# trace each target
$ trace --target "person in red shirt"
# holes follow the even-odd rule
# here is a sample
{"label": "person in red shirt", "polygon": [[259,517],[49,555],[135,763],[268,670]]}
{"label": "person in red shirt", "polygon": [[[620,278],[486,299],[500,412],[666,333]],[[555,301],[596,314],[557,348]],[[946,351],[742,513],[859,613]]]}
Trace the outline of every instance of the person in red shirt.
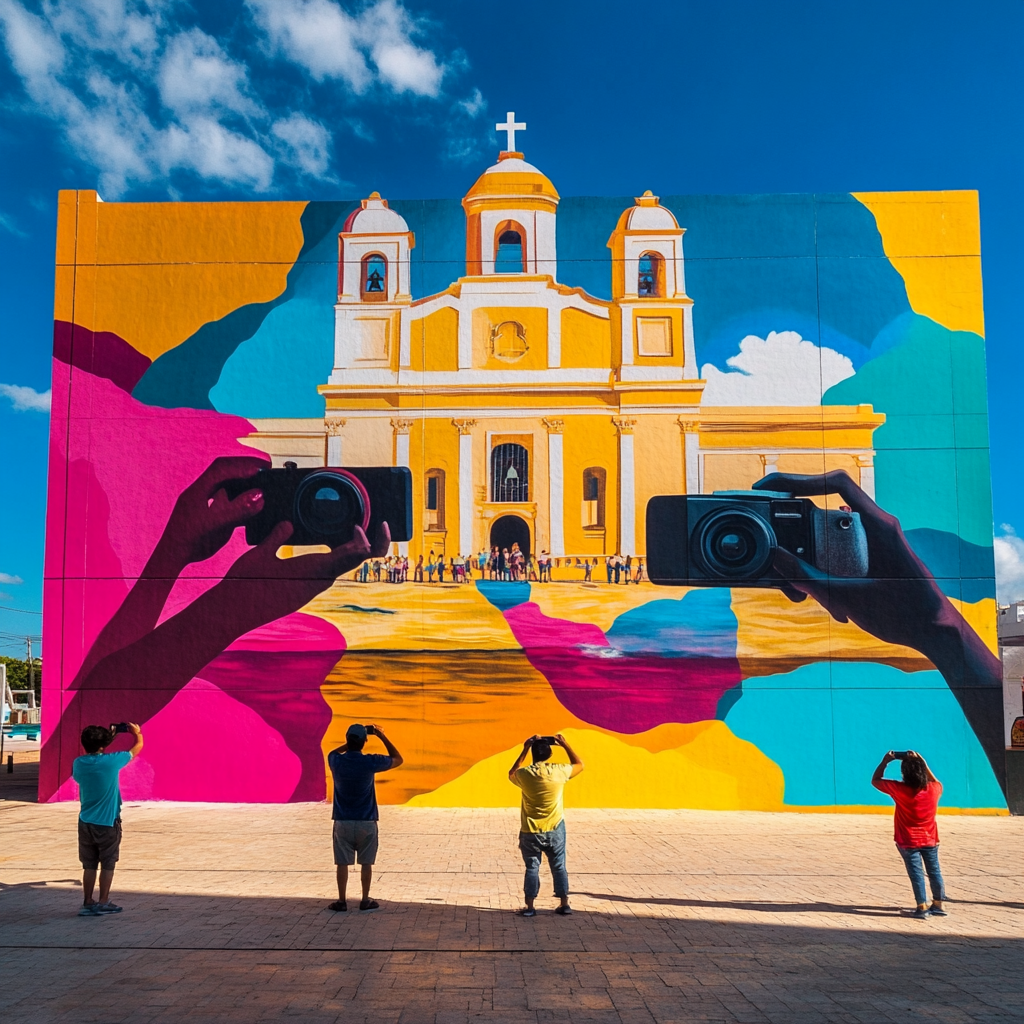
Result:
{"label": "person in red shirt", "polygon": [[[918,919],[946,915],[943,905],[945,894],[938,856],[939,839],[936,818],[937,805],[942,792],[942,785],[933,774],[922,756],[914,751],[896,752],[889,750],[874,771],[871,782],[875,788],[891,796],[895,802],[894,829],[895,842],[904,862],[914,890],[916,910],[903,912]],[[885,768],[893,760],[901,761],[902,781],[883,779]],[[927,902],[925,872],[930,883],[933,900],[930,908]]]}

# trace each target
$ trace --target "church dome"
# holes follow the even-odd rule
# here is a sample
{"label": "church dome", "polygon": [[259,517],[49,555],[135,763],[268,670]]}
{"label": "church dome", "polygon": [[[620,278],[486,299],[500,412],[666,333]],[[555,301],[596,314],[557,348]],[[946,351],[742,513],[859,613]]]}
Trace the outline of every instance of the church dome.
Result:
{"label": "church dome", "polygon": [[408,224],[402,216],[389,208],[387,200],[381,198],[379,193],[375,191],[368,198],[361,201],[360,207],[350,213],[343,226],[342,233],[359,234],[392,234],[409,232]]}
{"label": "church dome", "polygon": [[616,230],[635,231],[679,231],[679,225],[671,211],[660,205],[659,198],[648,189],[642,196],[636,198],[634,207],[627,208],[620,217]]}
{"label": "church dome", "polygon": [[498,201],[507,206],[518,206],[525,200],[532,200],[542,206],[556,206],[560,198],[552,182],[537,168],[523,159],[523,154],[516,152],[502,152],[497,163],[487,168],[470,189],[464,199],[464,206],[481,204],[496,205]]}

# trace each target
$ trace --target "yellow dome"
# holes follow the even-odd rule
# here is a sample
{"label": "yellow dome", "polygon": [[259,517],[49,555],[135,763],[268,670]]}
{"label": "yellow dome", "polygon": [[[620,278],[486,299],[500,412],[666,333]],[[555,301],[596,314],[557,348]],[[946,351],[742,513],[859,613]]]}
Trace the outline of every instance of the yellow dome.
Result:
{"label": "yellow dome", "polygon": [[551,181],[535,167],[524,160],[522,154],[517,152],[501,152],[498,162],[484,171],[464,197],[463,206],[468,211],[482,207],[521,208],[541,208],[554,210],[560,198]]}

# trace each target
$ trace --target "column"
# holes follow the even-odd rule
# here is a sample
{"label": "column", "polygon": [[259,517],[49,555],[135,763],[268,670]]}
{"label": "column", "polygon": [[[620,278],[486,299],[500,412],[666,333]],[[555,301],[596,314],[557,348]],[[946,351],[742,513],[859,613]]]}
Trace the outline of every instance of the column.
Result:
{"label": "column", "polygon": [[778,472],[778,463],[779,452],[773,453],[763,453],[759,455],[762,466],[762,476]]}
{"label": "column", "polygon": [[476,424],[475,420],[464,419],[451,421],[459,432],[459,555],[470,556],[473,552],[473,507],[472,439],[471,430]]}
{"label": "column", "polygon": [[[409,448],[410,444],[410,430],[415,421],[411,419],[403,419],[395,418],[389,421],[394,431],[395,443],[395,466],[409,468],[410,464]],[[408,555],[408,541],[397,542],[398,551],[403,557]]]}
{"label": "column", "polygon": [[556,557],[565,557],[564,527],[564,486],[563,463],[563,419],[545,419],[541,420],[548,431],[549,490],[549,553]]}
{"label": "column", "polygon": [[700,452],[699,419],[685,419],[680,417],[677,421],[683,435],[683,447],[685,494],[700,494]]}
{"label": "column", "polygon": [[860,473],[860,478],[859,483],[862,489],[874,500],[875,494],[875,471],[873,463],[874,452],[866,454],[860,454],[855,457]]}
{"label": "column", "polygon": [[325,418],[326,442],[326,467],[343,467],[342,452],[342,439],[341,432],[346,423],[345,419],[331,418]]}
{"label": "column", "polygon": [[623,556],[636,554],[635,533],[635,471],[633,430],[638,420],[631,418],[613,417],[612,421],[619,433],[619,504],[620,508],[618,552]]}

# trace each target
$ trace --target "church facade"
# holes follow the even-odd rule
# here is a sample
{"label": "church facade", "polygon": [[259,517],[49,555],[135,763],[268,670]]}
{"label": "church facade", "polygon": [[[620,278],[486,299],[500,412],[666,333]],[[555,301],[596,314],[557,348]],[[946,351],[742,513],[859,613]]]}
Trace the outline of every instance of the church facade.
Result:
{"label": "church facade", "polygon": [[466,219],[466,273],[440,293],[414,299],[410,288],[410,254],[416,239],[407,222],[376,193],[361,202],[339,232],[333,371],[319,389],[326,403],[324,420],[257,420],[249,443],[272,454],[277,465],[290,458],[302,465],[402,465],[413,470],[414,538],[404,548],[407,554],[467,555],[495,545],[564,558],[646,554],[645,508],[652,495],[746,488],[769,471],[816,472],[841,467],[873,494],[873,432],[885,419],[869,406],[713,407],[705,406],[693,335],[694,299],[687,293],[683,245],[685,229],[649,190],[609,226],[612,284],[610,302],[559,281],[557,245],[558,193],[550,180],[518,152],[507,151],[477,179],[462,201]]}

